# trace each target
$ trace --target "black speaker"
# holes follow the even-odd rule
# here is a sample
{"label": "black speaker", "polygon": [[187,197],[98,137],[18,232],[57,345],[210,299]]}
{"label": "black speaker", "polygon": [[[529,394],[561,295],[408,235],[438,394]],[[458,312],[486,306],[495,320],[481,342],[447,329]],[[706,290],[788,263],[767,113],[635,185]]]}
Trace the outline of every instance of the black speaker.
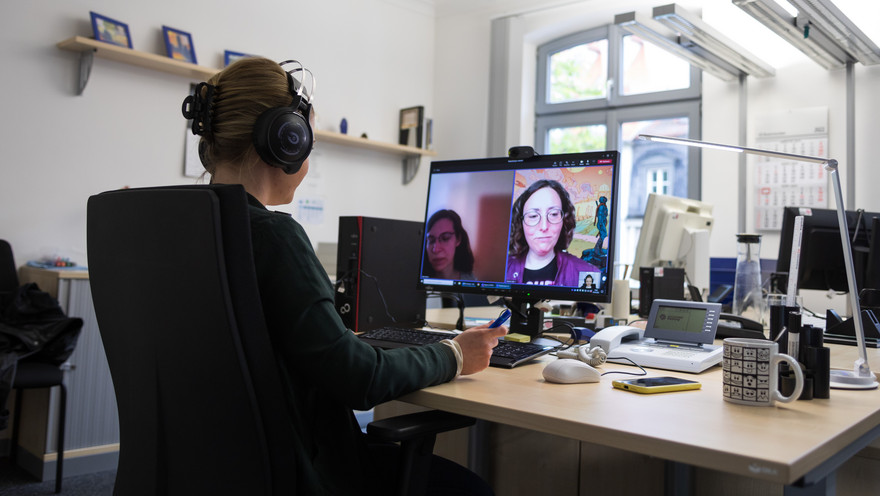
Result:
{"label": "black speaker", "polygon": [[640,267],[640,274],[639,304],[638,313],[640,317],[648,317],[654,300],[659,299],[684,300],[684,268]]}
{"label": "black speaker", "polygon": [[336,308],[346,326],[356,332],[362,332],[385,326],[411,327],[425,325],[426,292],[417,289],[424,235],[424,224],[419,222],[355,216],[340,217],[338,239]]}

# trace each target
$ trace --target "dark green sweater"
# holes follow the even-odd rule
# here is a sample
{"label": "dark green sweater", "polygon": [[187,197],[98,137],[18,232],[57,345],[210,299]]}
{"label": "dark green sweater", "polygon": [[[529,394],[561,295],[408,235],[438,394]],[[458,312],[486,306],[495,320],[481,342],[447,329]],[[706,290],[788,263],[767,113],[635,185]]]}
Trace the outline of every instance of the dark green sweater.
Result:
{"label": "dark green sweater", "polygon": [[288,215],[269,211],[249,194],[251,228],[257,276],[266,322],[288,393],[289,415],[300,444],[291,448],[297,451],[297,482],[300,494],[359,494],[365,490],[365,474],[370,460],[352,409],[367,410],[378,404],[422,388],[451,380],[456,374],[456,361],[451,348],[443,344],[383,351],[375,349],[357,339],[351,331],[345,328],[334,307],[334,289],[319,261],[303,228]]}

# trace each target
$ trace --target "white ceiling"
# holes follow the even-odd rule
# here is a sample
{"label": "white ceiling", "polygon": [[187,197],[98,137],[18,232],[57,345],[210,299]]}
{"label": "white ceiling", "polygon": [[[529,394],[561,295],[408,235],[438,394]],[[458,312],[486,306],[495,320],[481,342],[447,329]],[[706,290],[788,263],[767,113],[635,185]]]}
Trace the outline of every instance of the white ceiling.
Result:
{"label": "white ceiling", "polygon": [[[656,6],[677,3],[683,7],[696,12],[701,10],[701,6],[707,2],[725,2],[732,3],[731,0],[680,0],[676,2],[668,0],[616,0],[612,2],[605,0],[401,0],[403,1],[422,5],[425,9],[433,9],[436,19],[461,15],[478,14],[492,18],[521,14],[578,4],[594,9],[596,14],[605,14],[609,7],[614,11],[610,15],[637,10],[645,10]],[[876,2],[863,0],[834,0],[834,4],[876,43],[880,45],[880,23],[876,22],[877,18],[873,14],[877,12]],[[781,6],[790,7],[786,0],[776,0]]]}

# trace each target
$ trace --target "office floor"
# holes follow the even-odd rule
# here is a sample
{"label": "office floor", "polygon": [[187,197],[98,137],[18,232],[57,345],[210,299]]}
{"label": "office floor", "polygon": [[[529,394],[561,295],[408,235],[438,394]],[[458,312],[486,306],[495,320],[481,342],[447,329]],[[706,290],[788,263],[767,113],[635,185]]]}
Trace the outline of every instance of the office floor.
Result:
{"label": "office floor", "polygon": [[[43,482],[36,481],[33,476],[21,469],[12,465],[8,457],[0,456],[0,496],[31,496],[54,495],[54,480]],[[62,496],[112,496],[114,482],[116,474],[115,470],[64,478],[62,488]],[[363,430],[373,419],[373,410],[355,412],[358,422]]]}
{"label": "office floor", "polygon": [[[42,482],[36,481],[32,476],[21,469],[13,466],[8,457],[2,457],[0,461],[0,494],[7,496],[32,496],[53,495],[55,484],[53,480]],[[115,470],[69,477],[64,477],[61,495],[66,496],[112,496],[115,477]]]}

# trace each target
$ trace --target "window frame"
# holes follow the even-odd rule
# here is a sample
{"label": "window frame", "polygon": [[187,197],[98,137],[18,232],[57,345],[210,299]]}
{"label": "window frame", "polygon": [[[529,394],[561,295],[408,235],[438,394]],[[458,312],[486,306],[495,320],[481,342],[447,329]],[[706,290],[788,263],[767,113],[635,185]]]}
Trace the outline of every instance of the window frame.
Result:
{"label": "window frame", "polygon": [[[606,97],[572,102],[552,103],[547,103],[547,94],[550,76],[549,69],[549,60],[551,55],[576,46],[606,39],[608,40],[608,55],[606,63],[612,60],[618,60],[617,53],[619,49],[614,44],[610,32],[610,26],[602,26],[563,37],[552,41],[538,47],[537,54],[538,59],[537,66],[536,104],[535,111],[538,116],[551,113],[578,111],[607,107],[609,97],[612,88],[606,85]],[[608,81],[615,81],[616,75],[611,72],[618,64],[609,64],[607,69]]]}
{"label": "window frame", "polygon": [[[676,100],[700,99],[702,94],[701,87],[701,70],[694,66],[690,66],[690,84],[688,88],[632,95],[621,95],[619,82],[622,77],[623,52],[622,47],[623,38],[631,34],[613,25],[607,25],[572,34],[547,42],[537,48],[535,113],[537,117],[566,112],[577,112],[605,108],[614,108],[665,102]],[[556,53],[579,45],[591,43],[604,39],[608,39],[608,83],[606,87],[606,98],[602,98],[560,103],[548,103],[547,96],[550,75],[548,71],[550,56]]]}

